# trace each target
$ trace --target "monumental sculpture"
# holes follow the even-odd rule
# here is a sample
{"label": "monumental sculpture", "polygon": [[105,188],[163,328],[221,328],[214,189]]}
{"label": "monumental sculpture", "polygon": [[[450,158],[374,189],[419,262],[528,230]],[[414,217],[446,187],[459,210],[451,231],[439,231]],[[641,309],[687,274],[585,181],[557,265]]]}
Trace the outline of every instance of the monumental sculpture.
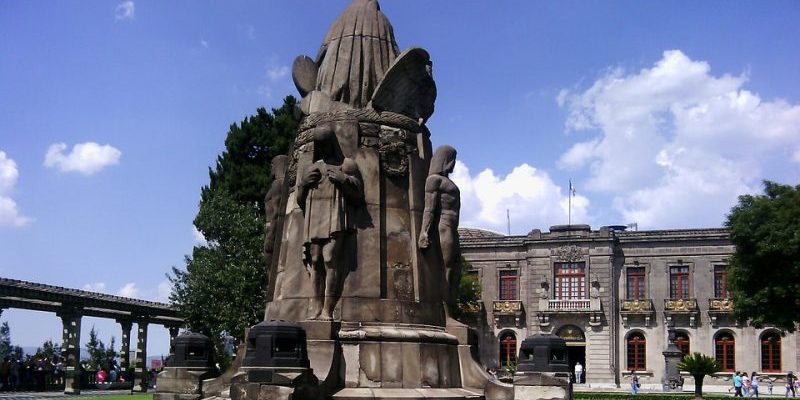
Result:
{"label": "monumental sculpture", "polygon": [[287,155],[279,155],[272,158],[271,163],[271,173],[273,180],[265,196],[264,202],[266,219],[264,249],[264,255],[268,266],[270,265],[274,248],[277,221],[279,212],[283,186],[287,163]]}
{"label": "monumental sculpture", "polygon": [[[449,177],[456,163],[456,149],[443,145],[432,155],[431,134],[426,123],[433,113],[437,92],[429,53],[420,47],[399,51],[392,26],[376,0],[354,0],[332,24],[315,58],[300,55],[293,63],[292,78],[302,98],[298,110],[302,115],[296,137],[287,158],[281,190],[269,190],[270,234],[274,235],[265,321],[253,328],[262,333],[249,335],[245,360],[254,360],[252,352],[268,347],[284,349],[272,332],[284,328],[277,321],[292,321],[306,332],[309,364],[292,367],[269,367],[245,362],[231,381],[232,399],[262,399],[264,392],[290,398],[291,388],[318,389],[321,396],[340,399],[365,398],[410,398],[480,398],[491,383],[483,368],[472,358],[465,325],[447,323],[446,304],[453,301],[454,286],[458,285],[458,223],[460,207],[459,189]],[[273,167],[277,182],[281,169]],[[280,192],[280,202],[271,197]]]}

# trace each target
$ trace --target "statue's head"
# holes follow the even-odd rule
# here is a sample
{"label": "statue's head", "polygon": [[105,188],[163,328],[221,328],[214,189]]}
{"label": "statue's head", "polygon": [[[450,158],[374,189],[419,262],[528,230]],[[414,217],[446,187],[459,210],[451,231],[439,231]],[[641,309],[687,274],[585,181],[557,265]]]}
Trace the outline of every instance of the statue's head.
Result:
{"label": "statue's head", "polygon": [[271,163],[271,173],[273,177],[277,178],[281,178],[285,175],[288,162],[288,156],[284,155],[279,155],[272,158]]}
{"label": "statue's head", "polygon": [[438,147],[432,159],[430,166],[429,175],[434,175],[434,174],[446,176],[453,171],[455,164],[457,153],[455,149],[448,145],[443,145]]}
{"label": "statue's head", "polygon": [[338,144],[336,138],[336,136],[331,126],[326,125],[316,127],[313,134],[314,152],[314,161],[333,158],[338,154],[337,149]]}

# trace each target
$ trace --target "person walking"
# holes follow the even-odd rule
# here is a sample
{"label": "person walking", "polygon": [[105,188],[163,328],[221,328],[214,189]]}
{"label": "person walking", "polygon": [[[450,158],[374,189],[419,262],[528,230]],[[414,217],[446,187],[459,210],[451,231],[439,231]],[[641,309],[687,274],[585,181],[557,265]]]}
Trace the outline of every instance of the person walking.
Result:
{"label": "person walking", "polygon": [[742,387],[743,383],[741,373],[738,371],[736,371],[733,378],[734,388],[735,394],[734,392],[734,397],[743,397],[742,394]]}
{"label": "person walking", "polygon": [[750,378],[746,372],[742,372],[742,392],[743,396],[747,396],[748,397],[750,396],[751,386],[751,382]]}
{"label": "person walking", "polygon": [[637,395],[640,387],[639,380],[639,378],[635,371],[631,370],[631,391],[632,395]]}
{"label": "person walking", "polygon": [[577,384],[581,383],[582,376],[583,372],[583,367],[580,362],[577,362],[574,369],[575,375],[575,383]]}
{"label": "person walking", "polygon": [[797,377],[794,375],[792,371],[787,372],[786,383],[786,388],[785,397],[789,398],[788,397],[789,392],[791,391],[792,395],[792,397],[796,397],[795,386],[796,380],[797,382]]}
{"label": "person walking", "polygon": [[756,372],[754,370],[751,375],[751,387],[752,387],[750,395],[755,397],[758,398],[759,396],[758,388],[759,386],[759,378]]}

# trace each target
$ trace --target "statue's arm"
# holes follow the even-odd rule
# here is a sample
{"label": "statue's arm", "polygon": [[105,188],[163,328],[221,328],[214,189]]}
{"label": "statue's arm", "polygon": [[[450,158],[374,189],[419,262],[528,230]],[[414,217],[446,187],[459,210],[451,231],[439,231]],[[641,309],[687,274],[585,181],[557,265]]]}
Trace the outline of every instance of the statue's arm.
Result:
{"label": "statue's arm", "polygon": [[345,197],[355,206],[359,205],[363,200],[363,184],[361,180],[358,176],[358,167],[354,160],[350,158],[345,158],[341,167],[343,175],[341,176],[340,187]]}
{"label": "statue's arm", "polygon": [[308,194],[308,190],[310,186],[315,184],[320,181],[321,173],[316,165],[312,165],[309,169],[304,175],[300,181],[297,191],[297,203],[303,210],[305,207],[306,199]]}
{"label": "statue's arm", "polygon": [[439,190],[440,183],[437,175],[431,175],[426,179],[425,190],[425,204],[420,235],[418,242],[418,246],[424,249],[429,247],[430,243],[429,236],[434,214],[438,206]]}

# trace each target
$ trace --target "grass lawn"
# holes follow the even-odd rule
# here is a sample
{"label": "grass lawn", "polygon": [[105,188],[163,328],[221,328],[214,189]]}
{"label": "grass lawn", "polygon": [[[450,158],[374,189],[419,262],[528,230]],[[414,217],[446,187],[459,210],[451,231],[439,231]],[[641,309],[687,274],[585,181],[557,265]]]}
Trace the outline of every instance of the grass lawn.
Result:
{"label": "grass lawn", "polygon": [[137,393],[139,394],[130,394],[110,395],[96,396],[84,397],[80,397],[81,400],[152,400],[153,396],[152,394]]}
{"label": "grass lawn", "polygon": [[[628,393],[617,392],[611,393],[576,392],[574,395],[574,400],[689,400],[694,399],[694,393],[640,393],[635,396]],[[730,399],[731,395],[725,395],[717,393],[711,394],[704,393],[703,399],[714,400]]]}

